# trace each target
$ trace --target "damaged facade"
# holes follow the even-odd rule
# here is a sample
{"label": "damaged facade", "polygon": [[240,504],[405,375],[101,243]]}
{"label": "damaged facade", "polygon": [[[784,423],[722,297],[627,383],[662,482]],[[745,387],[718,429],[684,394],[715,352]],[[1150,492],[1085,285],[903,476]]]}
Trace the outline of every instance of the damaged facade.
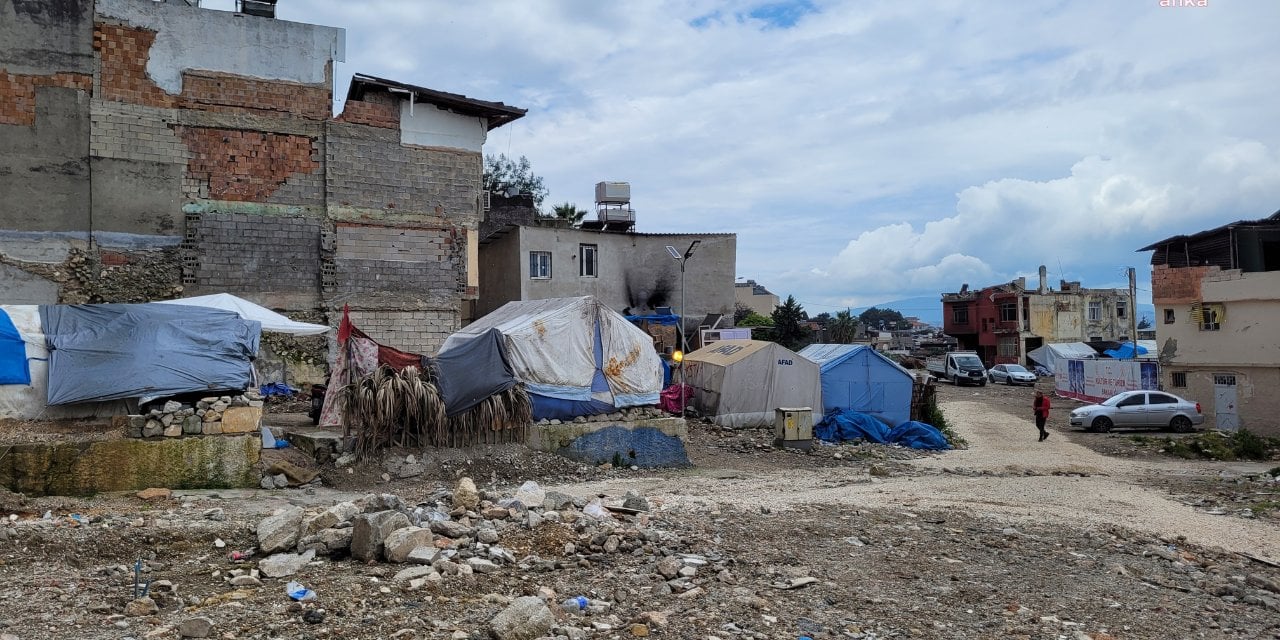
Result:
{"label": "damaged facade", "polygon": [[344,58],[343,30],[146,0],[0,0],[0,213],[0,285],[9,303],[137,302],[226,291],[297,318],[336,324],[345,303],[358,323],[379,340],[406,351],[431,352],[462,323],[477,295],[482,146],[488,131],[525,114],[521,109],[366,76],[353,78],[342,115],[332,117],[332,66]]}
{"label": "damaged facade", "polygon": [[1280,211],[1262,220],[1237,222],[1197,233],[1164,239],[1139,250],[1151,252],[1153,301],[1156,308],[1156,329],[1163,388],[1202,403],[1207,427],[1228,430],[1246,428],[1261,435],[1280,436],[1280,397],[1273,391],[1280,386],[1280,290]]}
{"label": "damaged facade", "polygon": [[[530,201],[494,197],[485,228],[489,231],[480,242],[480,295],[477,318],[512,301],[593,295],[611,308],[626,315],[652,314],[657,307],[669,307],[687,318],[689,332],[696,328],[691,322],[715,314],[733,318],[736,253],[736,235],[730,233],[708,234],[665,234],[610,230],[605,224],[592,228],[571,228],[563,221],[538,216]],[[683,253],[695,240],[700,243],[687,263],[684,277],[686,310],[681,310],[681,268],[665,249],[669,245]]]}
{"label": "damaged facade", "polygon": [[1134,306],[1129,291],[1121,289],[1086,289],[1078,282],[1061,281],[1057,291],[1047,286],[1047,268],[1041,265],[1038,288],[1027,290],[1025,277],[1008,283],[971,291],[964,285],[959,292],[942,294],[944,333],[958,339],[958,350],[975,350],[988,367],[998,364],[1011,363],[1029,365],[1025,357],[1028,352],[1047,343],[1129,340]]}

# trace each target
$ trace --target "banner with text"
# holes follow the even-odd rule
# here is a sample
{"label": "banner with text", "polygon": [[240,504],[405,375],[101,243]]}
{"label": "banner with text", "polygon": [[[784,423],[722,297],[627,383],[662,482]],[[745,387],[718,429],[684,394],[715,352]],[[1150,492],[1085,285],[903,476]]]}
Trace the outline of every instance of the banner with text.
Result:
{"label": "banner with text", "polygon": [[1099,359],[1068,359],[1058,358],[1055,364],[1055,379],[1056,393],[1060,396],[1093,402],[1099,402],[1124,391],[1144,389],[1157,390],[1159,383],[1158,363],[1150,361]]}

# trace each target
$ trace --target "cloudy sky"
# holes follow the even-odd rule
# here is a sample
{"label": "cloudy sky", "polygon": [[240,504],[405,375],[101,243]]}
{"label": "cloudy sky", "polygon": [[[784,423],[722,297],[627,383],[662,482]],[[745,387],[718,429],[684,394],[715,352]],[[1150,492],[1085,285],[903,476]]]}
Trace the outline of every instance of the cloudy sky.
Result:
{"label": "cloudy sky", "polygon": [[1063,278],[1098,287],[1126,286],[1125,267],[1139,267],[1140,300],[1150,301],[1148,256],[1134,251],[1163,237],[1268,215],[1280,207],[1280,40],[1280,3],[1269,0],[1208,0],[1206,7],[1161,7],[1161,0],[992,1],[598,1],[281,0],[280,17],[346,28],[348,60],[336,69],[341,93],[351,73],[362,72],[528,108],[528,117],[491,133],[485,152],[528,157],[551,191],[549,201],[590,206],[597,180],[630,181],[640,232],[737,232],[739,274],[801,301],[811,313],[1004,282],[1047,265],[1052,283]]}

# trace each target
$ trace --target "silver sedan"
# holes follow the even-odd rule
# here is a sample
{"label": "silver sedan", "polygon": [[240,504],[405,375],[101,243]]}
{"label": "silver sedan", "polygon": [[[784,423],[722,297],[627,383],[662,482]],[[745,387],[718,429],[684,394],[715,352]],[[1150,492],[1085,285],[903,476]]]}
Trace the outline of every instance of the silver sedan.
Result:
{"label": "silver sedan", "polygon": [[1199,404],[1165,392],[1140,390],[1123,392],[1109,398],[1102,403],[1078,408],[1071,412],[1070,421],[1071,426],[1083,427],[1090,431],[1107,432],[1114,427],[1130,428],[1141,427],[1169,428],[1178,432],[1189,432],[1205,421]]}
{"label": "silver sedan", "polygon": [[1036,375],[1019,365],[1015,364],[998,364],[988,371],[988,375],[989,379],[993,384],[1002,382],[1009,385],[1019,384],[1034,385],[1037,379]]}

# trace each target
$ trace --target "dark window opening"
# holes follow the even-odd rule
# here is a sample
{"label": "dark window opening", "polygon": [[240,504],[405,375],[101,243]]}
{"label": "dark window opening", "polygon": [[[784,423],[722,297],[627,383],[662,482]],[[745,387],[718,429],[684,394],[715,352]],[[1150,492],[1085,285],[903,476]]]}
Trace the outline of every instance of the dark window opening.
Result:
{"label": "dark window opening", "polygon": [[1164,324],[1171,324],[1175,323],[1175,313],[1174,309],[1164,309]]}
{"label": "dark window opening", "polygon": [[1172,372],[1172,386],[1176,388],[1187,388],[1187,372]]}

